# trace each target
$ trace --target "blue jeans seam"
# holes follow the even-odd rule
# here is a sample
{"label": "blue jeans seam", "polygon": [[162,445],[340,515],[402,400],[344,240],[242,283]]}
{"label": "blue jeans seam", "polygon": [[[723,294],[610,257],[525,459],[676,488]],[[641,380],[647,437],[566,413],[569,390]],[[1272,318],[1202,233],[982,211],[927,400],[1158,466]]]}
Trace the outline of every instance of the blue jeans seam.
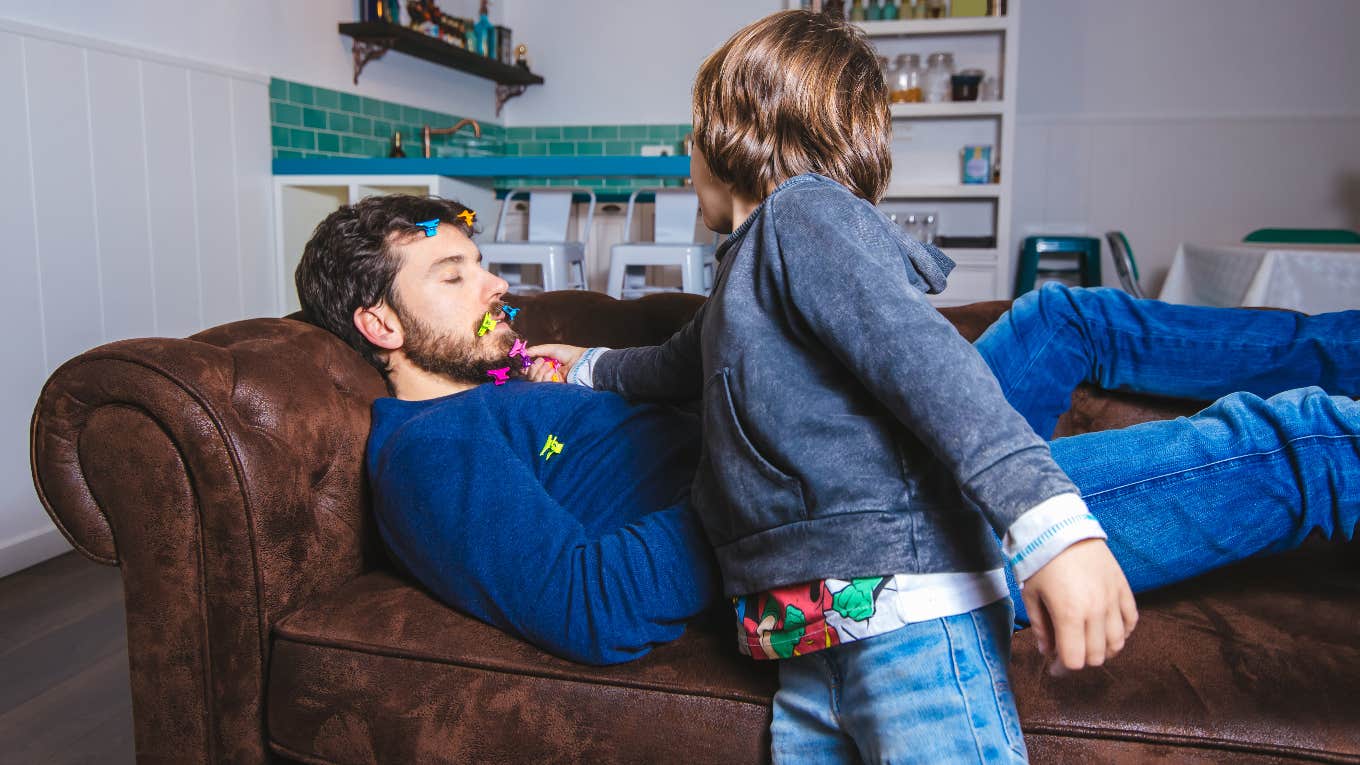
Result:
{"label": "blue jeans seam", "polygon": [[1329,440],[1360,440],[1360,436],[1352,435],[1329,435],[1312,434],[1287,440],[1278,447],[1273,449],[1237,455],[1183,469],[1168,472],[1120,485],[1085,494],[1083,498],[1090,500],[1107,493],[1119,491],[1147,483],[1176,477],[1202,470],[1219,469],[1223,466],[1242,460],[1272,456],[1284,451],[1294,444],[1304,441],[1324,439]]}
{"label": "blue jeans seam", "polygon": [[[954,637],[951,631],[948,617],[940,620],[949,652],[951,668],[955,681],[957,690],[962,701],[967,719],[971,724],[972,716],[969,696],[965,689],[955,653]],[[986,762],[981,743],[978,739],[975,728],[970,724],[969,729],[972,738],[979,763]]]}
{"label": "blue jeans seam", "polygon": [[1017,743],[1023,740],[1023,733],[1019,731],[1011,731],[1007,723],[1011,718],[1002,707],[997,680],[997,673],[1004,674],[1005,670],[999,663],[983,643],[981,635],[985,625],[979,625],[979,611],[974,611],[969,614],[972,619],[978,642],[979,653],[984,659],[984,666],[987,670],[1000,726],[1008,746],[1013,754],[1021,757],[1022,751],[1017,749]]}

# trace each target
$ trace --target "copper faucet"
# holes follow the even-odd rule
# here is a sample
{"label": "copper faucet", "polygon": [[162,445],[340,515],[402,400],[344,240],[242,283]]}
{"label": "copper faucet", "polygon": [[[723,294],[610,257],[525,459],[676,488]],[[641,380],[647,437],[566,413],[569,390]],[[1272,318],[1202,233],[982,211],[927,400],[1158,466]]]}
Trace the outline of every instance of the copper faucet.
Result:
{"label": "copper faucet", "polygon": [[422,131],[423,154],[424,158],[431,158],[431,135],[449,135],[455,133],[465,126],[470,124],[473,128],[475,137],[481,138],[481,129],[478,122],[469,118],[464,118],[449,128],[432,128],[427,124],[423,126]]}

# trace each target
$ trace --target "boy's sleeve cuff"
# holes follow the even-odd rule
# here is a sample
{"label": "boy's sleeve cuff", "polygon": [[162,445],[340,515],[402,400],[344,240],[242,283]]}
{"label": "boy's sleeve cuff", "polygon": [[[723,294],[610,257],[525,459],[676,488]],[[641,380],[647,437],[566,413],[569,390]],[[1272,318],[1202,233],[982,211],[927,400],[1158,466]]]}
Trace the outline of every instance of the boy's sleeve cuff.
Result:
{"label": "boy's sleeve cuff", "polygon": [[593,389],[593,365],[602,353],[612,349],[605,347],[593,347],[586,350],[568,374],[566,382]]}
{"label": "boy's sleeve cuff", "polygon": [[1088,539],[1106,539],[1107,535],[1079,495],[1072,493],[1064,493],[1048,499],[1021,515],[1011,526],[1003,540],[1003,551],[1019,582],[1023,582],[1073,544]]}

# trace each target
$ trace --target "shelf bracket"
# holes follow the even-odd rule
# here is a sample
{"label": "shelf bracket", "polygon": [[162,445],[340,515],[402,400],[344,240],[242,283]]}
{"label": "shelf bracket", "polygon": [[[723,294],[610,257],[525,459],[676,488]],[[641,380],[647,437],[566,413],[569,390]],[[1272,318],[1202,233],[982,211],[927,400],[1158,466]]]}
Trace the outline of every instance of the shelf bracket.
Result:
{"label": "shelf bracket", "polygon": [[352,50],[354,65],[353,84],[358,84],[360,74],[367,63],[380,58],[397,43],[394,38],[378,38],[371,42],[355,39],[352,45]]}
{"label": "shelf bracket", "polygon": [[523,94],[527,90],[527,85],[511,85],[497,84],[496,89],[496,98],[495,115],[499,116],[505,102],[512,98]]}

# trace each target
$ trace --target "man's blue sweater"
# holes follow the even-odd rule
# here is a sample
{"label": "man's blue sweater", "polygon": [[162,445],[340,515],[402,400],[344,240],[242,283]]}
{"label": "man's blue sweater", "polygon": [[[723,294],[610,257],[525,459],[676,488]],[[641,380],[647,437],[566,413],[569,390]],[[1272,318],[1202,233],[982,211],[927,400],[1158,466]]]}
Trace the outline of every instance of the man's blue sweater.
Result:
{"label": "man's blue sweater", "polygon": [[446,603],[567,658],[598,665],[631,660],[682,634],[686,620],[701,612],[717,592],[709,546],[686,502],[699,445],[696,418],[667,407],[629,404],[617,395],[561,384],[514,381],[499,387],[485,384],[466,392],[417,403],[385,397],[376,401],[366,456],[380,532],[399,562]]}

